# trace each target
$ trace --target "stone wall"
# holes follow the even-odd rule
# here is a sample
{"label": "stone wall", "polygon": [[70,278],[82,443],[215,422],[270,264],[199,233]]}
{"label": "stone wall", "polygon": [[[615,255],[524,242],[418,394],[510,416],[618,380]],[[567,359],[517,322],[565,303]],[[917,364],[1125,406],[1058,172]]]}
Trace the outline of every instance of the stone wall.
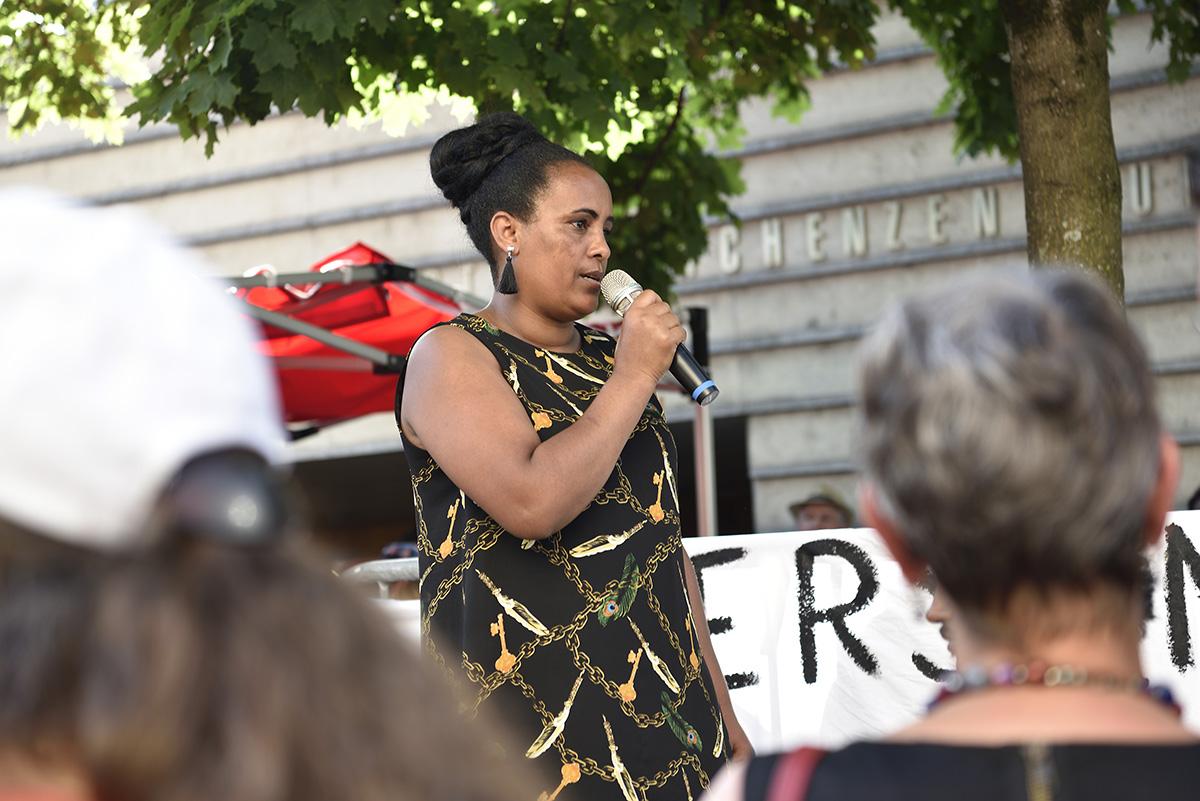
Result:
{"label": "stone wall", "polygon": [[[963,270],[1023,263],[1024,220],[1019,168],[992,157],[968,160],[953,154],[951,121],[936,109],[945,85],[932,56],[900,18],[886,15],[878,27],[878,61],[859,71],[837,71],[811,83],[812,108],[798,125],[771,116],[768,103],[748,103],[742,114],[749,134],[740,151],[747,191],[735,201],[741,228],[712,222],[709,251],[675,287],[682,304],[708,306],[713,369],[723,391],[714,414],[746,417],[755,524],[760,531],[790,527],[788,503],[824,486],[854,498],[853,362],[858,339],[887,303]],[[358,239],[479,297],[490,294],[490,276],[427,175],[428,146],[459,121],[436,107],[429,121],[394,139],[377,128],[328,127],[294,113],[228,130],[210,160],[196,140],[181,142],[169,127],[131,130],[123,147],[93,146],[65,127],[49,128],[23,140],[0,142],[0,184],[40,183],[101,204],[134,204],[201,251],[224,274],[234,275],[263,262],[294,272]],[[1200,484],[1200,335],[1195,327],[1200,146],[1200,74],[1182,85],[1165,84],[1166,48],[1149,45],[1149,16],[1132,14],[1117,21],[1110,64],[1114,129],[1124,186],[1125,264],[1130,318],[1146,340],[1155,366],[1166,424],[1185,446],[1180,502]],[[399,448],[390,414],[379,414],[332,429],[295,447],[299,459],[384,451]],[[664,397],[673,420],[690,419],[687,401]]]}

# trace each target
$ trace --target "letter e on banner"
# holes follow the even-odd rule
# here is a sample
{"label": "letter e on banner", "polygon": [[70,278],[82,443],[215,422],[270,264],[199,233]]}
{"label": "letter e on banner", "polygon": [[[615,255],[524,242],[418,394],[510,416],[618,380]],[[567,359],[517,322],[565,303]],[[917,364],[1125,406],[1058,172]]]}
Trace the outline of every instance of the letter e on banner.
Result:
{"label": "letter e on banner", "polygon": [[[746,557],[747,551],[743,548],[725,548],[697,554],[691,557],[701,595],[704,598],[704,582],[703,575],[705,570],[738,561]],[[730,690],[753,685],[758,683],[759,679],[755,673],[726,674],[726,682]],[[728,617],[707,618],[710,638],[731,631],[734,627],[732,618]]]}

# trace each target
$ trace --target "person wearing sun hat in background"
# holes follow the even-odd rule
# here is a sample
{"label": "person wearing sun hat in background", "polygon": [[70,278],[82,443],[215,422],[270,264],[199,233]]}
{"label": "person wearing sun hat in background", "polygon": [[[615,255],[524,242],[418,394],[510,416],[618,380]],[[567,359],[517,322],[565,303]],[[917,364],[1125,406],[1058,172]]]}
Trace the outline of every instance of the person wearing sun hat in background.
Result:
{"label": "person wearing sun hat in background", "polygon": [[[481,746],[476,725],[442,725],[457,702],[366,601],[332,575],[291,524],[272,464],[282,452],[282,430],[272,377],[255,348],[255,332],[214,278],[155,228],[129,211],[86,209],[38,190],[0,191],[0,463],[0,799],[53,801],[381,801],[531,798],[521,773]],[[455,770],[454,761],[466,753],[487,769],[478,773]]]}
{"label": "person wearing sun hat in background", "polygon": [[796,531],[801,531],[848,528],[854,526],[854,514],[839,494],[828,488],[823,489],[791,505],[789,509],[792,515]]}

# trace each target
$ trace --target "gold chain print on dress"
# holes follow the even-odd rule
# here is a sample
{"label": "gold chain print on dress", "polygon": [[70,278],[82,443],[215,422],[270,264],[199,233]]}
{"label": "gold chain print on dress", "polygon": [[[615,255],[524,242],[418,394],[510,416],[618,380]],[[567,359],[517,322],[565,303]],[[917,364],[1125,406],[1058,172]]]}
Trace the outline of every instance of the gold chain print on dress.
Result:
{"label": "gold chain print on dress", "polygon": [[[509,367],[504,374],[506,379],[519,399],[528,404],[528,399],[522,394],[516,360],[510,356]],[[529,413],[535,432],[551,427],[553,423],[553,416],[545,410],[536,410]],[[556,394],[570,407],[577,417],[584,413],[570,399],[566,393],[556,388]]]}
{"label": "gold chain print on dress", "polygon": [[702,747],[701,741],[696,729],[686,722],[673,706],[670,696],[665,690],[661,692],[662,709],[669,727],[684,746],[695,751],[700,751]]}
{"label": "gold chain print on dress", "polygon": [[426,553],[432,553],[433,548],[423,514],[423,500],[418,489],[421,484],[428,481],[436,466],[431,459],[421,471],[412,473],[413,491],[413,500],[417,523],[417,542],[418,548]]}
{"label": "gold chain print on dress", "polygon": [[[631,481],[625,473],[619,460],[614,469],[614,475],[616,479],[615,486],[611,486],[603,490],[594,497],[592,503],[597,506],[615,505],[626,506],[640,515],[649,518],[649,510],[643,506],[633,492]],[[664,509],[665,516],[664,521],[673,527],[678,525],[679,517],[677,511]],[[644,417],[639,426],[646,424],[644,428],[650,428],[651,424]]]}
{"label": "gold chain print on dress", "polygon": [[583,415],[583,411],[570,399],[568,392],[551,384],[550,387],[554,390],[556,395],[571,408],[576,418]]}
{"label": "gold chain print on dress", "polygon": [[637,694],[633,684],[640,662],[642,651],[634,651],[630,650],[628,654],[627,660],[632,666],[631,672],[627,682],[619,686],[619,694],[623,701],[630,702],[636,700]]}
{"label": "gold chain print on dress", "polygon": [[[722,743],[721,719],[698,646],[697,618],[689,612],[683,579],[674,447],[660,406],[652,399],[636,422],[609,477],[579,517],[544,539],[516,539],[462,492],[423,449],[405,446],[413,482],[421,571],[422,630],[426,651],[463,693],[463,715],[499,715],[518,754],[526,744],[531,760],[547,765],[553,777],[538,789],[540,801],[679,801],[702,792],[724,758],[710,755],[714,741]],[[582,346],[574,353],[549,352],[485,325],[483,319],[466,314],[451,323],[472,334],[494,355],[496,374],[507,382],[542,440],[562,431],[583,416],[612,372],[613,339],[580,326]],[[691,726],[704,749],[685,747],[676,732]],[[659,700],[664,687],[673,703],[664,711]]]}
{"label": "gold chain print on dress", "polygon": [[538,801],[554,801],[562,790],[569,785],[579,781],[581,774],[580,765],[574,761],[563,764],[561,771],[561,780],[557,787],[550,793],[543,792],[539,794]]}
{"label": "gold chain print on dress", "polygon": [[674,508],[678,511],[679,503],[677,489],[674,475],[672,470],[668,451],[665,444],[661,436],[657,430],[652,429],[660,448],[663,458],[664,472],[674,500]]}
{"label": "gold chain print on dress", "polygon": [[684,621],[689,637],[690,652],[688,658],[688,663],[693,671],[699,671],[701,663],[696,651],[695,634],[695,627],[694,620],[690,603],[690,598],[687,592],[687,585],[683,575],[683,569],[681,564],[677,565],[680,584],[683,588],[686,607]]}
{"label": "gold chain print on dress", "polygon": [[626,801],[638,801],[634,782],[632,777],[622,761],[619,755],[610,724],[606,716],[603,716],[603,723],[609,745],[613,777],[620,788]]}
{"label": "gold chain print on dress", "polygon": [[538,349],[534,354],[539,358],[544,358],[546,362],[546,368],[543,374],[551,381],[556,384],[563,384],[563,378],[555,372],[553,363],[550,355],[548,352]]}
{"label": "gold chain print on dress", "polygon": [[584,677],[582,670],[574,684],[560,712],[553,717],[545,726],[542,731],[526,751],[526,756],[531,759],[536,758],[546,751],[557,739],[562,733],[564,729],[577,693]]}
{"label": "gold chain print on dress", "polygon": [[597,612],[597,617],[601,626],[606,626],[611,621],[625,616],[632,605],[641,584],[641,574],[636,565],[635,554],[629,553],[626,558],[623,569],[622,575],[617,585],[605,600]]}
{"label": "gold chain print on dress", "polygon": [[531,632],[539,636],[548,635],[549,631],[525,605],[504,594],[483,571],[476,570],[477,575],[508,614]]}
{"label": "gold chain print on dress", "polygon": [[460,496],[448,510],[447,517],[450,520],[445,540],[439,545],[439,555],[444,561],[452,552],[454,547],[452,537],[457,516],[460,507],[465,506],[465,497],[460,490]]}
{"label": "gold chain print on dress", "polygon": [[654,474],[652,478],[652,482],[657,488],[657,496],[654,504],[649,508],[648,512],[653,522],[658,523],[664,519],[665,515],[661,502],[664,471],[659,471]]}
{"label": "gold chain print on dress", "polygon": [[[422,638],[427,650],[437,656],[436,647],[430,637],[430,624],[442,602],[457,588],[463,593],[462,581],[465,574],[471,567],[475,554],[490,549],[504,532],[499,526],[489,519],[471,519],[464,528],[464,540],[475,534],[475,542],[461,554],[454,566],[450,576],[436,582],[437,589],[432,597],[422,595],[421,605],[422,611]],[[431,563],[425,573],[431,573],[437,565]]]}
{"label": "gold chain print on dress", "polygon": [[496,670],[505,673],[511,671],[516,662],[516,657],[507,648],[504,626],[504,615],[501,613],[497,615],[497,622],[490,625],[490,631],[493,636],[499,636],[500,642],[501,652],[495,663]]}
{"label": "gold chain print on dress", "polygon": [[725,728],[723,720],[718,712],[714,710],[713,714],[716,733],[716,741],[712,753],[712,757],[721,757],[724,751],[725,739]]}
{"label": "gold chain print on dress", "polygon": [[591,375],[577,368],[566,359],[559,355],[552,352],[546,352],[547,357],[566,371],[584,379],[585,380],[602,386],[605,382],[604,378]]}
{"label": "gold chain print on dress", "polygon": [[689,614],[685,619],[685,626],[688,632],[690,645],[689,663],[693,670],[699,670],[700,662],[695,649],[695,643],[691,618]]}
{"label": "gold chain print on dress", "polygon": [[[686,766],[690,766],[696,773],[702,790],[708,787],[709,775],[694,754],[686,751],[668,762],[664,768],[649,776],[642,777],[641,781],[648,787],[663,787],[674,777],[683,772]],[[601,764],[595,759],[581,755],[578,751],[565,745],[564,738],[559,738],[553,743],[563,761],[574,761],[580,764],[583,775],[602,777],[611,781],[612,776],[610,768]],[[514,674],[511,683],[518,687],[525,696],[532,698],[536,693],[518,674]],[[541,701],[534,701],[535,711],[544,718],[550,715]],[[660,712],[656,717],[666,720]]]}
{"label": "gold chain print on dress", "polygon": [[520,384],[518,376],[517,367],[515,360],[510,359],[508,371],[504,375],[512,387],[515,394],[520,396]]}
{"label": "gold chain print on dress", "polygon": [[633,527],[618,534],[605,534],[594,537],[572,548],[569,553],[572,557],[579,558],[614,550],[643,528],[647,521],[641,521]]}
{"label": "gold chain print on dress", "polygon": [[[539,375],[547,375],[539,366],[530,362],[519,355],[504,349],[504,354],[508,358],[510,367],[505,374],[510,384],[514,386],[514,391],[524,404],[536,406],[527,395],[521,392],[518,374],[518,365],[522,365],[532,370]],[[595,395],[595,387],[588,387],[584,392],[564,385],[552,382],[545,385],[556,397],[566,403],[578,418],[584,412],[573,402],[572,397],[580,400],[589,399]],[[602,385],[604,380],[587,376],[589,381],[594,381]],[[571,369],[571,372],[581,375],[587,375]],[[603,371],[605,378],[608,371]]]}
{"label": "gold chain print on dress", "polygon": [[667,665],[650,647],[636,623],[630,618],[629,623],[641,644],[642,648],[650,662],[652,668],[672,693],[679,694],[680,686],[671,673]]}
{"label": "gold chain print on dress", "polygon": [[[661,628],[667,635],[670,645],[684,672],[685,680],[683,689],[685,693],[690,684],[701,676],[698,669],[688,670],[681,642],[672,628],[670,620],[662,609],[654,589],[654,576],[658,565],[666,560],[675,556],[682,547],[681,541],[673,544],[661,543],[655,548],[655,553],[646,564],[643,576],[644,597],[647,606],[656,617]],[[682,615],[686,620],[690,613],[687,596],[686,587],[682,582],[682,570],[680,563],[676,561],[676,565],[680,579],[680,592],[685,604]],[[707,700],[711,703],[706,685],[701,680],[700,687]],[[669,687],[674,680],[667,671],[670,681],[663,680]],[[634,630],[639,636],[641,630]]]}

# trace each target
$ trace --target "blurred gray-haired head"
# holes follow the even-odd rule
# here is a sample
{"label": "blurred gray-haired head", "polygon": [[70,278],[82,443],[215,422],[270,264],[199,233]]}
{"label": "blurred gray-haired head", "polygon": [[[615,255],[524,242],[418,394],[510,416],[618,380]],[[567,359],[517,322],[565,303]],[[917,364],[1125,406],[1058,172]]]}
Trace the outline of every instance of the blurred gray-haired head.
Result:
{"label": "blurred gray-haired head", "polygon": [[893,307],[864,344],[860,370],[862,440],[865,472],[882,507],[912,552],[928,563],[962,611],[999,610],[1019,587],[1085,589],[1105,584],[1134,588],[1139,580],[1147,514],[1159,471],[1160,425],[1146,353],[1109,292],[1080,271],[1059,269],[971,277]]}

